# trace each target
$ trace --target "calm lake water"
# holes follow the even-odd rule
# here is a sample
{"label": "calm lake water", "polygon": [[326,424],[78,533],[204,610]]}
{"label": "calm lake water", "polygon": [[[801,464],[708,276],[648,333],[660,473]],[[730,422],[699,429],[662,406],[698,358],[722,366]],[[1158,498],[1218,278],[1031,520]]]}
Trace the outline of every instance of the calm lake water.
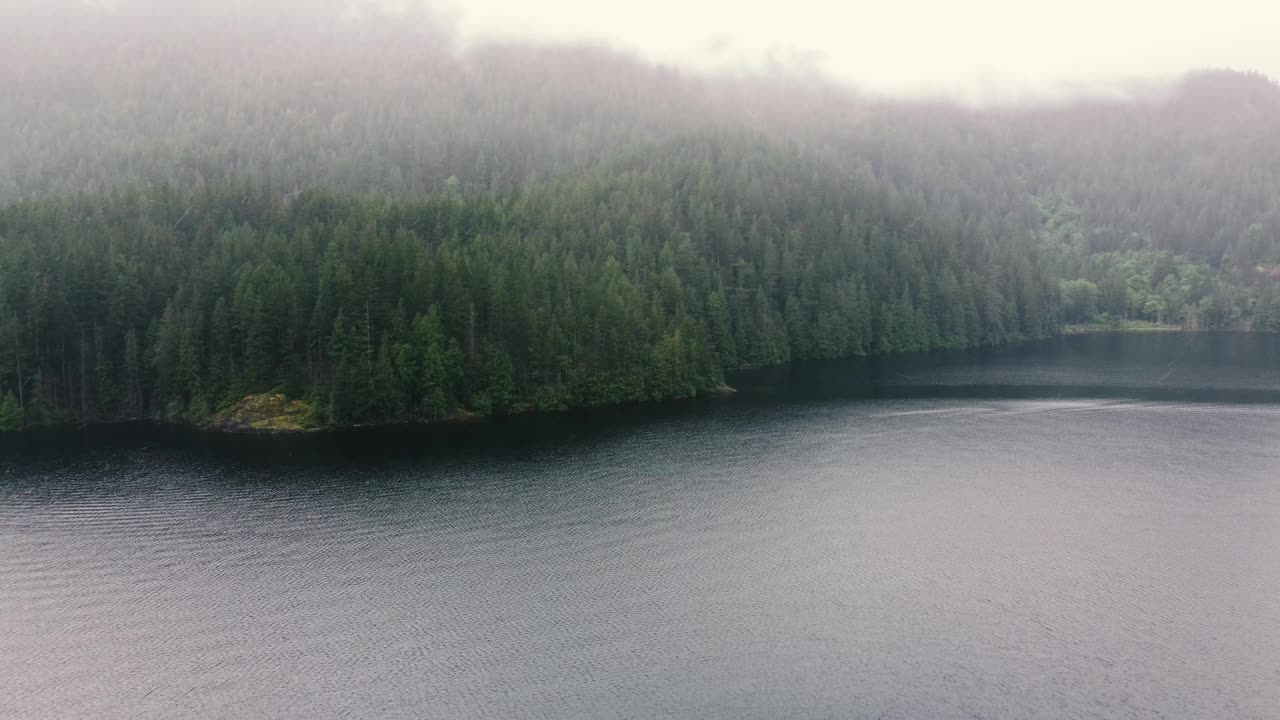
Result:
{"label": "calm lake water", "polygon": [[7,718],[1280,718],[1280,340],[1260,336],[1079,336],[1011,350],[870,362],[797,365],[733,378],[742,391],[732,399],[456,428],[280,438],[217,437],[139,427],[5,438],[0,445],[0,714]]}

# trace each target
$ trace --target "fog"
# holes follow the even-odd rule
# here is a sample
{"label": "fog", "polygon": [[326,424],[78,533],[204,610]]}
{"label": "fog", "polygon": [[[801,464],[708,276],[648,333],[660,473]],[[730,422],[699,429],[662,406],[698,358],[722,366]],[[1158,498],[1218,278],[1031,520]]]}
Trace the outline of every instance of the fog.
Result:
{"label": "fog", "polygon": [[634,50],[653,60],[716,69],[779,66],[794,70],[817,70],[870,92],[895,95],[944,95],[979,101],[1118,91],[1135,81],[1168,78],[1196,68],[1226,67],[1280,76],[1280,3],[1263,0],[1224,0],[1217,2],[1174,0],[1079,0],[1070,3],[1017,0],[946,0],[742,2],[738,0],[658,0],[602,3],[591,0],[469,0],[447,4],[464,36],[553,41],[594,41]]}
{"label": "fog", "polygon": [[1222,0],[1213,3],[1152,0],[1084,0],[1055,4],[1005,0],[951,0],[742,2],[735,0],[655,0],[616,2],[585,0],[279,0],[157,3],[153,0],[0,0],[0,9],[36,10],[56,29],[61,15],[146,4],[145,23],[217,15],[235,22],[254,20],[288,24],[289,19],[359,18],[381,10],[432,18],[429,24],[444,25],[463,46],[495,42],[596,45],[635,53],[647,61],[702,71],[739,73],[774,72],[820,76],[871,94],[898,97],[944,97],[977,104],[1123,94],[1202,68],[1253,70],[1280,78],[1280,3],[1263,0]]}

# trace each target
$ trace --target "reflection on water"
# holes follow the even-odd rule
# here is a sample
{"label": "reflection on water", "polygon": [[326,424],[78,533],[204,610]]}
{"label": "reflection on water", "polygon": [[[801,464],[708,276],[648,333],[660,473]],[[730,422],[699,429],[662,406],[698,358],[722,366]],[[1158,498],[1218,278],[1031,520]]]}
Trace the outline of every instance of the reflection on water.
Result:
{"label": "reflection on water", "polygon": [[754,393],[775,397],[820,399],[833,397],[896,398],[916,397],[1019,398],[1070,397],[1081,398],[1135,398],[1153,400],[1280,403],[1280,336],[1233,334],[1116,334],[1074,336],[1006,348],[845,361],[801,363],[749,372],[739,379]]}
{"label": "reflection on water", "polygon": [[456,428],[280,438],[227,438],[136,427],[5,439],[0,472],[0,676],[6,717],[531,717],[819,717],[1274,718],[1280,693],[1280,406],[1266,401],[1280,390],[1274,342],[1249,336],[1078,338],[995,354],[918,358],[905,363],[820,363],[736,377],[741,394],[728,400]]}

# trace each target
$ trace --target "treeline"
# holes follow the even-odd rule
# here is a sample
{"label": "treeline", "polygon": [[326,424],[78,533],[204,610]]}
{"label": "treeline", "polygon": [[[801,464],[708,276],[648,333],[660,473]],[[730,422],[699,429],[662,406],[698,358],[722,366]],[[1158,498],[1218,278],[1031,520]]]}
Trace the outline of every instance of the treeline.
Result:
{"label": "treeline", "polygon": [[809,358],[990,345],[1054,334],[1065,323],[1157,322],[1199,329],[1280,330],[1280,86],[1256,74],[1200,72],[1156,93],[1035,108],[971,109],[945,103],[874,100],[817,77],[703,77],[596,48],[488,44],[465,47],[430,14],[387,15],[375,1],[258,0],[255,4],[52,1],[0,7],[0,232],[0,426],[147,416],[198,419],[247,394],[274,390],[309,401],[318,422],[338,424],[440,418],[461,412],[500,413],[692,395],[719,387],[723,369]]}
{"label": "treeline", "polygon": [[1167,325],[1179,325],[1189,330],[1237,330],[1280,331],[1280,301],[1276,300],[1276,283],[1280,278],[1280,266],[1239,268],[1220,259],[1212,262],[1151,248],[1149,243],[1124,251],[1091,252],[1089,228],[1083,221],[1081,211],[1070,203],[1039,202],[1046,222],[1039,235],[1049,271],[1065,279],[1060,282],[1061,321],[1068,324],[1122,325],[1124,321],[1138,320]]}
{"label": "treeline", "polygon": [[667,167],[618,165],[507,197],[466,195],[448,182],[443,194],[413,202],[312,191],[288,195],[252,183],[203,186],[193,193],[166,188],[16,204],[0,212],[0,374],[32,421],[153,416],[199,418],[247,393],[274,390],[309,399],[320,422],[339,424],[439,418],[461,411],[497,413],[689,396],[721,386],[723,369],[809,358],[967,347],[1045,336],[1057,332],[1057,279],[1045,275],[1021,237],[947,226],[920,209],[888,202],[876,184],[834,183],[835,170],[786,146],[745,135],[692,138],[655,151]]}

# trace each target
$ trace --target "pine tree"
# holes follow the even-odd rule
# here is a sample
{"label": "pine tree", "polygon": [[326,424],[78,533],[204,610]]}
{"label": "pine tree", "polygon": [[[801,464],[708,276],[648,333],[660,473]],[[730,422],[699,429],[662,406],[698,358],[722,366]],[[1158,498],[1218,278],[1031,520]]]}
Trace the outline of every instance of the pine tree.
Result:
{"label": "pine tree", "polygon": [[332,369],[327,402],[328,420],[330,424],[349,424],[355,420],[358,403],[357,393],[358,385],[356,378],[357,365],[352,348],[353,344],[346,324],[344,311],[339,309],[333,323],[327,347],[327,357]]}
{"label": "pine tree", "polygon": [[732,330],[728,305],[723,294],[717,290],[708,297],[708,313],[714,337],[716,352],[722,367],[731,368],[738,367],[740,363],[737,347]]}
{"label": "pine tree", "polygon": [[14,431],[22,429],[24,425],[23,410],[12,391],[7,391],[0,398],[0,431]]}
{"label": "pine tree", "polygon": [[128,417],[136,417],[142,412],[144,400],[142,386],[142,370],[137,332],[135,328],[130,328],[125,335],[122,384],[124,392],[122,408]]}

